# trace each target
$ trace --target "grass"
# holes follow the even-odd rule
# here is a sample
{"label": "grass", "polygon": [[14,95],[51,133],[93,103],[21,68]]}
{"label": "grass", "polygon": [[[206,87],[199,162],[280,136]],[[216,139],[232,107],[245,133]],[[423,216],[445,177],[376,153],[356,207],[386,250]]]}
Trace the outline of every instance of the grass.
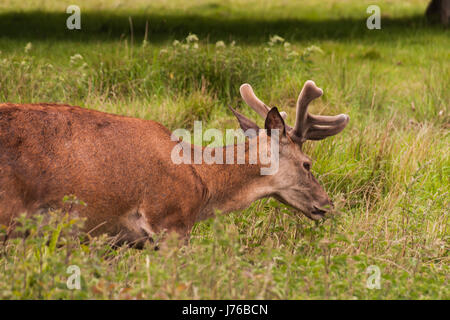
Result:
{"label": "grass", "polygon": [[[238,94],[239,85],[248,81],[263,100],[286,111],[291,122],[295,115],[295,100],[304,81],[311,78],[324,89],[325,95],[311,107],[311,112],[329,114],[348,113],[352,119],[349,125],[339,136],[305,145],[305,151],[315,159],[313,169],[343,213],[324,222],[314,223],[272,200],[261,200],[245,210],[196,224],[189,246],[184,246],[171,237],[162,243],[160,251],[109,247],[106,237],[82,241],[86,236],[74,236],[72,231],[81,222],[69,220],[62,212],[56,212],[49,221],[21,219],[22,228],[30,233],[29,238],[10,240],[0,247],[0,299],[113,298],[120,299],[449,299],[449,201],[450,153],[449,146],[450,62],[448,29],[427,24],[422,17],[427,1],[377,1],[382,13],[382,30],[368,30],[365,25],[367,1],[309,1],[305,3],[268,1],[158,1],[110,2],[98,0],[77,2],[82,11],[82,31],[65,30],[65,6],[58,1],[7,1],[0,3],[0,102],[63,102],[109,112],[157,120],[171,129],[192,127],[194,120],[204,120],[204,128],[234,128],[238,125],[226,105],[240,105],[241,112],[258,119],[241,101]],[[66,285],[68,265],[78,265],[81,270],[81,290],[69,290]],[[377,265],[381,273],[381,289],[367,289],[367,267]]]}

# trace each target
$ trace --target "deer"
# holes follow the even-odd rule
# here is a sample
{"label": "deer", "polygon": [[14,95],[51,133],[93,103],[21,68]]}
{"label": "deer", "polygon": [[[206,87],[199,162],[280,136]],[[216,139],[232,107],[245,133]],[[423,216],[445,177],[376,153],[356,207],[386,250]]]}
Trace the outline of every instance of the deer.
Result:
{"label": "deer", "polygon": [[[344,113],[336,116],[314,115],[307,111],[309,104],[324,93],[313,81],[307,80],[297,98],[295,126],[291,127],[285,123],[286,115],[275,107],[270,108],[257,97],[248,83],[240,87],[241,98],[264,119],[264,129],[259,128],[255,122],[230,107],[242,130],[252,129],[256,134],[245,141],[245,156],[249,151],[249,142],[277,131],[279,138],[279,169],[273,175],[260,175],[261,162],[238,164],[174,163],[171,159],[171,151],[179,142],[171,138],[171,131],[158,122],[103,112],[70,105],[45,103],[33,104],[0,103],[0,224],[8,228],[7,237],[15,237],[16,218],[21,214],[32,215],[67,206],[61,201],[65,195],[71,194],[87,203],[76,212],[85,219],[84,230],[93,236],[107,234],[114,238],[116,244],[141,248],[159,232],[172,232],[187,240],[195,223],[213,217],[219,212],[223,214],[244,209],[257,200],[271,197],[313,220],[324,219],[333,209],[333,202],[311,172],[312,161],[301,149],[306,140],[320,140],[343,131],[349,121],[349,116]],[[230,148],[238,148],[241,141],[234,144],[215,148],[213,152],[224,152]],[[189,145],[191,149],[207,147]]]}

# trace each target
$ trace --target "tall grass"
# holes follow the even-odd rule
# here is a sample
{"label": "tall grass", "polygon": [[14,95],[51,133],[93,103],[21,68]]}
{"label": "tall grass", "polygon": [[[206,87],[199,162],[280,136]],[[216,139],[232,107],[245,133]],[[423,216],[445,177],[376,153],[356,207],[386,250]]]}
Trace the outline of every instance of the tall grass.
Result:
{"label": "tall grass", "polygon": [[[0,102],[62,102],[119,114],[157,120],[171,129],[192,127],[194,120],[203,120],[204,127],[229,128],[238,126],[226,106],[230,105],[263,123],[238,97],[238,87],[245,82],[251,83],[259,97],[271,106],[275,105],[287,112],[289,124],[295,119],[295,101],[303,82],[311,78],[324,89],[325,95],[311,106],[311,112],[325,114],[348,113],[352,120],[341,134],[323,141],[307,143],[303,150],[315,159],[313,170],[342,213],[321,223],[312,222],[271,199],[258,201],[245,210],[198,223],[187,247],[168,234],[157,252],[150,245],[142,251],[111,247],[106,237],[86,240],[86,235],[75,236],[71,230],[79,228],[79,222],[62,212],[54,212],[50,219],[21,217],[20,223],[30,236],[24,239],[10,239],[0,247],[0,298],[119,298],[182,299],[186,298],[265,299],[449,299],[449,230],[448,229],[450,160],[449,127],[450,78],[447,30],[427,25],[416,15],[425,9],[421,1],[380,2],[387,22],[379,32],[363,30],[366,2],[330,1],[307,4],[287,3],[282,8],[275,2],[238,2],[247,10],[237,11],[232,5],[203,1],[198,4],[154,2],[146,9],[140,0],[132,3],[113,20],[109,17],[110,4],[90,1],[85,21],[90,38],[80,41],[88,33],[65,37],[64,30],[49,32],[61,18],[57,1],[46,1],[44,7],[49,17],[48,23],[31,38],[0,25]],[[148,40],[143,42],[144,11],[153,15],[156,7],[167,20],[165,26],[174,31],[169,36],[162,19],[150,24]],[[81,290],[69,290],[66,285],[68,265],[80,266],[82,279]],[[373,264],[381,270],[381,289],[367,289],[368,269]],[[19,4],[6,3],[0,10],[4,22],[18,13]],[[128,15],[135,16],[133,41],[130,34]],[[31,10],[23,12],[32,25],[37,13]],[[260,27],[265,22],[270,28]]]}

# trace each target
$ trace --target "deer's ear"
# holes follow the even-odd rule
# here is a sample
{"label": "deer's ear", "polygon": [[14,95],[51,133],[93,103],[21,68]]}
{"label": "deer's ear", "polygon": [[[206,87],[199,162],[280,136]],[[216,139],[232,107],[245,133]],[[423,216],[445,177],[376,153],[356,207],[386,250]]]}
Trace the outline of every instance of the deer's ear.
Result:
{"label": "deer's ear", "polygon": [[277,108],[278,107],[273,107],[268,113],[265,122],[265,128],[267,131],[267,133],[270,137],[271,131],[272,129],[276,129],[280,130],[280,135],[285,135],[286,131],[286,129],[284,121]]}
{"label": "deer's ear", "polygon": [[234,108],[229,107],[229,108],[233,113],[238,120],[241,128],[244,132],[248,130],[248,129],[252,129],[255,130],[255,133],[258,134],[259,130],[260,129],[256,123],[249,119],[245,116],[233,109]]}

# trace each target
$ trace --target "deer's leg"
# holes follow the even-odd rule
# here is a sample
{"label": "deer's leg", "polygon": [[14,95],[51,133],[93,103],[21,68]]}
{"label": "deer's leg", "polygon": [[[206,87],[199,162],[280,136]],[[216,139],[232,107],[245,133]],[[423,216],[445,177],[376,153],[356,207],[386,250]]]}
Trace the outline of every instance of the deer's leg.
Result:
{"label": "deer's leg", "polygon": [[0,240],[4,241],[8,238],[18,236],[14,231],[17,217],[22,213],[27,213],[27,209],[25,203],[24,203],[20,186],[17,182],[13,175],[4,168],[0,168],[0,227],[5,229],[0,234]]}

